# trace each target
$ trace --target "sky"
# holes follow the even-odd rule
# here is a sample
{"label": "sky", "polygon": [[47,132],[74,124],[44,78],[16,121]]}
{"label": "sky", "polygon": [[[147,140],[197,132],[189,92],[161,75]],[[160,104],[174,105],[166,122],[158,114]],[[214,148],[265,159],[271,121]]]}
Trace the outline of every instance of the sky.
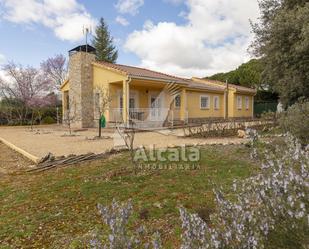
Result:
{"label": "sky", "polygon": [[119,52],[119,57],[117,63],[143,67],[183,77],[201,77],[231,70],[252,58],[247,50],[253,38],[249,19],[255,23],[259,15],[257,0],[0,0],[0,65],[12,61],[24,65],[39,66],[41,61],[60,53],[68,56],[67,51],[78,45],[86,43],[83,33],[83,27],[92,27],[93,31],[99,19],[103,17],[108,25],[115,44]]}

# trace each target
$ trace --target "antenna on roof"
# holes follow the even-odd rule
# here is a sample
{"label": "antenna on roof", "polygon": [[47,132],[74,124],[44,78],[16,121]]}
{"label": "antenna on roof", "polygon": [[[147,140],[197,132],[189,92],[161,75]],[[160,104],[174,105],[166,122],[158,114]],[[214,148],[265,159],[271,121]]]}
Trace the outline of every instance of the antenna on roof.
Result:
{"label": "antenna on roof", "polygon": [[90,24],[89,26],[83,25],[83,35],[85,35],[86,45],[86,52],[88,52],[88,35],[91,34],[92,34],[92,28]]}

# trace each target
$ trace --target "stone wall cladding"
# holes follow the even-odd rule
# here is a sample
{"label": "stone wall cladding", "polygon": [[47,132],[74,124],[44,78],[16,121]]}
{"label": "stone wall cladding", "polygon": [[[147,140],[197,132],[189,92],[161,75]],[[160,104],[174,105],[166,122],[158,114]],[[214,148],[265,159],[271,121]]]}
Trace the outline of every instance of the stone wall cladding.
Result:
{"label": "stone wall cladding", "polygon": [[93,54],[82,52],[76,52],[70,56],[69,66],[70,88],[70,102],[75,106],[70,110],[76,112],[74,123],[73,121],[73,126],[79,128],[88,128],[93,127],[93,121],[94,117],[93,108],[93,75],[91,62],[95,61],[95,55]]}

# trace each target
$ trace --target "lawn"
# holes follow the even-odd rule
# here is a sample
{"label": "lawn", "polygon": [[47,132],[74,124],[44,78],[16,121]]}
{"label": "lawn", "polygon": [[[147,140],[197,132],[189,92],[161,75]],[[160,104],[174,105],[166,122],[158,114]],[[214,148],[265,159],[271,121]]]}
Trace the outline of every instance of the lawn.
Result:
{"label": "lawn", "polygon": [[232,184],[233,180],[247,177],[256,171],[256,167],[249,157],[249,149],[244,146],[230,145],[232,146],[208,146],[201,149],[200,169],[194,170],[164,170],[148,171],[135,175],[130,169],[123,170],[124,167],[130,166],[128,154],[118,155],[110,159],[53,170],[38,174],[11,174],[0,178],[0,248],[66,248],[71,243],[72,239],[83,235],[95,228],[106,228],[102,224],[96,208],[97,202],[108,206],[114,198],[120,201],[125,201],[132,199],[135,213],[129,226],[136,227],[144,223],[152,233],[157,230],[161,233],[164,243],[164,248],[176,248],[180,241],[180,222],[177,206],[182,205],[194,212],[201,210],[211,210],[215,209],[212,190],[215,186],[222,186],[227,192]]}

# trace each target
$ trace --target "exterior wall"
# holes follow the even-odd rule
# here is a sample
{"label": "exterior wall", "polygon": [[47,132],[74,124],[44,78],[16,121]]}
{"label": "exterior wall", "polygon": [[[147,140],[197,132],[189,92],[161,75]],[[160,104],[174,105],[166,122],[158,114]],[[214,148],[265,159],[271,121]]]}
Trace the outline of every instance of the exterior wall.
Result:
{"label": "exterior wall", "polygon": [[127,76],[123,75],[119,73],[114,72],[104,68],[96,65],[95,63],[92,67],[93,69],[93,82],[94,88],[102,86],[107,87],[109,83],[114,82],[122,82],[122,81],[127,79]]}
{"label": "exterior wall", "polygon": [[[74,99],[78,119],[75,126],[82,127],[92,127],[98,123],[95,119],[94,95],[97,88],[106,88],[109,90],[112,100],[110,104],[111,109],[120,109],[119,102],[120,95],[123,99],[123,106],[125,109],[129,102],[129,94],[136,97],[136,108],[150,108],[150,102],[149,100],[151,95],[157,96],[162,93],[162,104],[163,108],[167,108],[173,110],[176,118],[183,120],[187,118],[192,119],[217,118],[224,118],[225,114],[225,98],[223,92],[209,92],[201,90],[196,90],[183,88],[180,93],[181,97],[181,106],[178,108],[175,107],[174,102],[169,95],[162,92],[165,82],[157,82],[133,80],[129,84],[127,75],[110,70],[94,63],[96,57],[90,53],[78,52],[70,56],[69,70],[70,80],[62,89],[63,94],[62,98],[64,103],[63,108],[65,114],[66,105],[66,94],[69,94],[70,100]],[[242,100],[242,108],[238,111],[237,104],[237,94],[234,88],[230,88],[228,92],[228,118],[249,117],[253,117],[253,105],[254,97],[246,94],[241,94]],[[200,106],[200,97],[204,95],[210,96],[210,105],[208,109],[202,109]],[[219,96],[219,109],[214,109],[214,97]],[[246,110],[245,101],[245,97],[249,97],[249,108]],[[105,115],[109,122],[109,114],[108,110]],[[125,121],[127,117],[123,117]]]}
{"label": "exterior wall", "polygon": [[[233,117],[236,118],[243,118],[253,117],[253,107],[254,97],[252,96],[243,94],[235,93],[234,96]],[[242,105],[241,109],[238,109],[237,104],[237,96],[240,96],[242,100]],[[250,108],[246,109],[245,97],[248,97],[249,99],[249,107]]]}
{"label": "exterior wall", "polygon": [[[198,118],[223,118],[224,116],[224,94],[222,93],[215,93],[203,92],[187,90],[187,108],[189,116],[189,119]],[[206,95],[210,97],[210,104],[209,109],[201,109],[200,106],[200,97],[204,95]],[[214,104],[214,96],[219,96],[219,109],[215,111]]]}
{"label": "exterior wall", "polygon": [[234,117],[235,113],[234,112],[235,107],[234,109],[235,103],[235,94],[234,96],[235,90],[229,89],[228,94],[228,118],[230,118]]}
{"label": "exterior wall", "polygon": [[130,94],[133,95],[131,94],[135,95],[138,101],[137,108],[150,108],[150,104],[149,99],[151,95],[153,95],[157,97],[160,93],[161,90],[156,88],[145,86],[130,86]]}
{"label": "exterior wall", "polygon": [[[93,77],[93,88],[95,92],[98,89],[108,89],[111,99],[110,108],[118,108],[119,102],[119,97],[118,95],[119,91],[122,91],[123,85],[123,81],[126,81],[127,77],[124,75],[106,69],[98,65],[93,64],[95,65],[92,65]],[[107,110],[105,114],[106,120],[108,123],[110,120],[110,114]],[[111,82],[119,82],[119,84],[111,84]],[[95,122],[95,126],[96,126],[98,122],[96,120]]]}
{"label": "exterior wall", "polygon": [[[137,100],[136,104],[136,108],[150,108],[150,104],[149,99],[151,95],[157,96],[161,93],[162,89],[145,86],[133,86],[129,84],[129,89],[131,98],[133,95]],[[116,85],[110,84],[110,89],[113,88],[112,92],[114,93],[114,97],[111,105],[113,109],[114,108],[119,108],[119,96],[122,95],[122,85]],[[169,101],[166,95],[162,95],[164,98],[164,107],[169,107],[168,102],[169,104]]]}
{"label": "exterior wall", "polygon": [[67,110],[68,106],[68,104],[69,104],[67,100],[68,100],[69,91],[70,87],[69,82],[64,85],[66,86],[63,86],[61,90],[62,94],[62,113],[65,114]]}
{"label": "exterior wall", "polygon": [[70,83],[70,88],[69,95],[71,112],[76,113],[74,121],[72,125],[77,128],[86,127],[93,127],[93,113],[93,78],[92,67],[91,63],[95,60],[95,55],[93,54],[82,52],[77,52],[71,55],[70,54],[69,67]]}

